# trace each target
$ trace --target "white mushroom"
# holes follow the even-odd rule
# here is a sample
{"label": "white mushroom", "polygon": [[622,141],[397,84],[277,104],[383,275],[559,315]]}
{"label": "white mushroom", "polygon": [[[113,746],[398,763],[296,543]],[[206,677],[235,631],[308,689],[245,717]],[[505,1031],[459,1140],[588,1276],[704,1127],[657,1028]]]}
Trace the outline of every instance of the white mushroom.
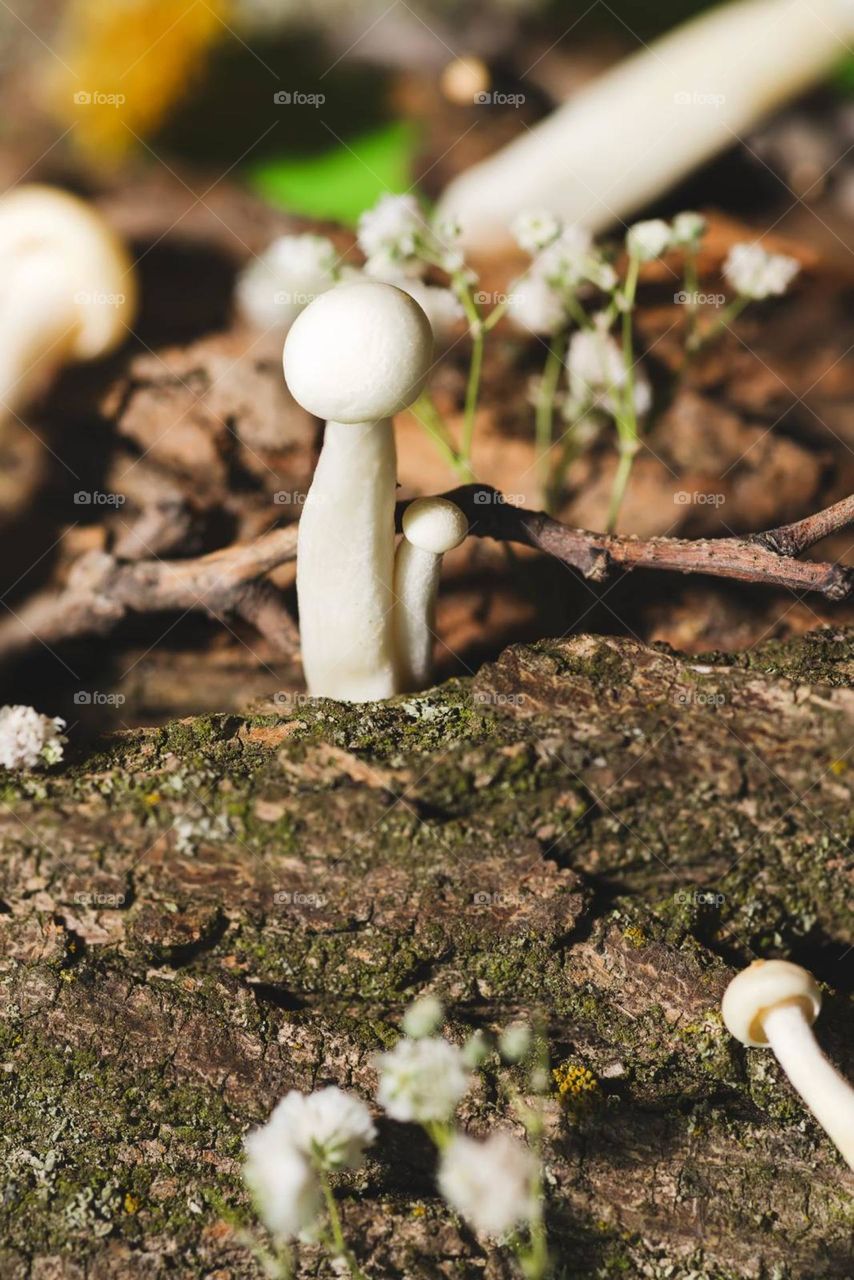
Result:
{"label": "white mushroom", "polygon": [[743,0],[713,8],[619,63],[534,127],[482,162],[465,171],[448,186],[439,205],[440,215],[456,217],[462,225],[463,243],[472,250],[491,251],[509,244],[509,224],[524,209],[544,207],[570,222],[598,232],[650,202],[703,162],[733,143],[764,116],[821,77],[842,56],[854,30],[854,12],[849,0]]}
{"label": "white mushroom", "polygon": [[135,277],[128,253],[98,212],[75,196],[46,186],[25,184],[0,197],[0,404],[9,413],[18,413],[46,378],[68,363],[96,359],[110,352],[125,339],[136,309]]}
{"label": "white mushroom", "polygon": [[408,406],[419,395],[431,363],[432,334],[426,314],[408,294],[383,282],[359,281],[338,286],[314,299],[295,321],[284,344],[284,375],[294,399],[310,412],[327,420],[324,443],[299,524],[297,578],[303,665],[310,694],[358,702],[386,698],[398,691],[393,636],[394,515],[396,482],[396,454],[391,416]]}
{"label": "white mushroom", "polygon": [[414,501],[407,507],[402,520],[403,537],[396,553],[394,582],[395,602],[395,646],[398,659],[401,688],[407,691],[423,689],[429,685],[432,667],[432,654],[435,626],[436,599],[443,555],[461,543],[468,533],[468,522],[463,512],[453,503],[443,498],[433,497]]}
{"label": "white mushroom", "polygon": [[818,984],[810,973],[798,965],[783,960],[758,960],[731,980],[722,1000],[722,1012],[725,1025],[732,1035],[746,1045],[756,1047],[771,1047],[791,1083],[850,1166],[854,1170],[854,1090],[826,1059],[810,1030],[822,1004]]}

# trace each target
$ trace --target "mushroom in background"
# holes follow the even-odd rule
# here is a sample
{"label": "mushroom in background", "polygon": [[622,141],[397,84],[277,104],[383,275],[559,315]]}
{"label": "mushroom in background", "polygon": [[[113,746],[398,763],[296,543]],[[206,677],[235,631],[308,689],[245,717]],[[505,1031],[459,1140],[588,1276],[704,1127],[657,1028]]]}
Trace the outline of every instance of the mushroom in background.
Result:
{"label": "mushroom in background", "polygon": [[48,379],[66,364],[99,359],[115,349],[126,337],[136,312],[136,285],[133,265],[127,252],[101,215],[79,198],[47,186],[25,184],[0,197],[0,402],[7,415],[16,415]]}

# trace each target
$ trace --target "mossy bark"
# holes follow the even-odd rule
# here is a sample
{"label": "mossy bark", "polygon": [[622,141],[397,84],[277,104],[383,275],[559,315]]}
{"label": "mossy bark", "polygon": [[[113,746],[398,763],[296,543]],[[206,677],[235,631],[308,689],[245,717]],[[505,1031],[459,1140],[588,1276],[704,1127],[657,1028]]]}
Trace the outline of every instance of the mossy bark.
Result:
{"label": "mossy bark", "polygon": [[[549,1229],[564,1277],[850,1277],[854,1179],[795,1097],[768,1053],[743,1051],[721,1027],[718,999],[734,967],[757,955],[787,955],[807,963],[829,987],[818,1035],[833,1059],[851,1075],[851,875],[854,640],[824,631],[795,644],[699,661],[623,640],[585,637],[511,649],[474,679],[379,705],[351,707],[288,696],[253,715],[204,717],[117,736],[45,776],[6,777],[2,813],[2,1194],[0,1273],[11,1280],[259,1276],[223,1205],[247,1211],[239,1174],[242,1135],[288,1090],[333,1082],[372,1095],[372,1054],[395,1040],[401,1008],[426,987],[446,999],[452,1034],[500,1026],[524,1010],[546,1019],[554,1062],[576,1066],[577,1093],[548,1102]],[[430,1149],[404,1126],[383,1125],[375,1159],[340,1189],[346,1225],[370,1276],[511,1275],[500,1251],[478,1242],[436,1202]],[[514,1121],[490,1071],[461,1109],[471,1130]],[[319,1256],[305,1250],[303,1274],[328,1275]]]}

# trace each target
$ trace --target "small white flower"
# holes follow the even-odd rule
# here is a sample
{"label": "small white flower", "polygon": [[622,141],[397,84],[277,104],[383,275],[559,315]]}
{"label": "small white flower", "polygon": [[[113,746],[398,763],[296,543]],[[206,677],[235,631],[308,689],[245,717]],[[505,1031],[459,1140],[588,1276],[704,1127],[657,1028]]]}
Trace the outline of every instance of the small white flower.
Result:
{"label": "small white flower", "polygon": [[561,232],[561,224],[555,215],[547,211],[526,211],[519,214],[514,220],[511,226],[511,232],[520,248],[532,255],[536,254],[554,241]]}
{"label": "small white flower", "polygon": [[286,331],[301,312],[317,295],[326,291],[336,283],[336,249],[327,238],[311,234],[280,237],[271,243],[265,251],[242,271],[237,281],[236,296],[239,309],[246,320],[258,328],[267,330],[275,326]]}
{"label": "small white flower", "polygon": [[467,1039],[462,1049],[462,1055],[464,1063],[469,1069],[476,1069],[483,1065],[490,1053],[490,1045],[482,1030],[478,1029]]}
{"label": "small white flower", "polygon": [[408,293],[424,310],[431,324],[435,339],[442,339],[465,315],[462,305],[454,293],[448,288],[429,285],[419,280],[400,277],[386,281]]}
{"label": "small white flower", "polygon": [[537,334],[549,335],[556,333],[565,326],[567,317],[559,291],[540,273],[534,271],[516,281],[511,289],[508,304],[508,314],[522,328]]}
{"label": "small white flower", "polygon": [[33,769],[40,765],[57,763],[63,756],[63,747],[67,740],[61,731],[65,726],[65,721],[59,717],[50,717],[40,714],[31,707],[19,705],[10,705],[0,708],[0,766],[9,769]]}
{"label": "small white flower", "polygon": [[757,244],[740,243],[732,246],[723,268],[724,276],[740,296],[756,300],[784,294],[801,267],[797,260],[787,255],[769,253]]}
{"label": "small white flower", "polygon": [[586,278],[586,270],[590,260],[594,255],[591,234],[585,229],[573,224],[562,227],[559,235],[536,258],[533,265],[533,271],[553,284],[569,288],[575,286]]}
{"label": "small white flower", "polygon": [[636,223],[628,229],[626,243],[629,254],[643,262],[659,258],[671,244],[672,230],[668,223],[660,219],[654,219]]}
{"label": "small white flower", "polygon": [[397,195],[387,194],[382,196],[375,206],[360,216],[357,231],[358,244],[367,258],[386,251],[403,258],[413,255],[422,232],[423,220],[416,199],[410,195]]}
{"label": "small white flower", "polygon": [[528,1052],[531,1046],[532,1040],[530,1027],[525,1023],[513,1023],[504,1030],[499,1040],[499,1050],[502,1057],[508,1062],[519,1062]]}
{"label": "small white flower", "polygon": [[246,1158],[243,1173],[244,1179],[253,1197],[259,1217],[273,1234],[284,1240],[310,1234],[321,1209],[322,1193],[317,1175],[305,1158],[291,1146],[278,1127],[269,1123],[249,1134],[245,1140]]}
{"label": "small white flower", "polygon": [[402,1022],[402,1027],[405,1034],[413,1039],[421,1039],[432,1035],[441,1027],[444,1017],[444,1011],[441,1002],[434,995],[425,995],[413,1003],[405,1012]]}
{"label": "small white flower", "polygon": [[418,1040],[402,1039],[391,1052],[380,1055],[377,1064],[379,1079],[377,1100],[391,1118],[405,1122],[447,1121],[452,1115],[457,1104],[469,1087],[470,1080],[459,1049],[442,1038],[427,1038]]}
{"label": "small white flower", "polygon": [[365,1150],[375,1139],[376,1131],[367,1108],[359,1099],[333,1086],[307,1095],[292,1090],[278,1103],[267,1125],[299,1153],[324,1169],[355,1168],[361,1164]]}
{"label": "small white flower", "polygon": [[707,219],[700,214],[689,210],[675,215],[672,224],[672,241],[674,245],[687,246],[696,244],[706,232],[707,226]]}
{"label": "small white flower", "polygon": [[[613,416],[618,412],[620,396],[626,385],[628,376],[620,346],[608,331],[606,317],[595,316],[592,329],[577,330],[571,338],[567,355],[570,395],[570,413],[578,416],[592,408],[601,410]],[[634,405],[637,415],[644,415],[651,407],[651,390],[643,370],[635,364],[632,374]]]}
{"label": "small white flower", "polygon": [[439,1188],[443,1197],[477,1232],[490,1237],[501,1237],[520,1224],[530,1222],[538,1211],[535,1190],[538,1163],[528,1148],[508,1134],[500,1132],[481,1142],[462,1135],[455,1135],[442,1154],[438,1177]]}

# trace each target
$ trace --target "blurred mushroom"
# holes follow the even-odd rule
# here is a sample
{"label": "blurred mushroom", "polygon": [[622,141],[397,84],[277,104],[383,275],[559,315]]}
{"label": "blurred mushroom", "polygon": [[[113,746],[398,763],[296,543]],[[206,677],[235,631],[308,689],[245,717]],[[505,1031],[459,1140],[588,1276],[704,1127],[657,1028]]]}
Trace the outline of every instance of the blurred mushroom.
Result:
{"label": "blurred mushroom", "polygon": [[124,340],[135,315],[136,290],[133,266],[126,251],[100,214],[81,200],[63,191],[36,184],[15,188],[0,199],[0,402],[9,414],[15,416],[47,378],[66,364],[97,359],[109,353]]}

